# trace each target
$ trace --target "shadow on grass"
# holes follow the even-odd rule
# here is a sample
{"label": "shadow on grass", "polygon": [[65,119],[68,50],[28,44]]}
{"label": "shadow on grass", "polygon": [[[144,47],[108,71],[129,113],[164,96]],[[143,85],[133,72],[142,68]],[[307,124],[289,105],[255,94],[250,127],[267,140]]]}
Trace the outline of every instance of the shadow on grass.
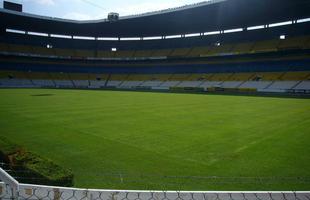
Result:
{"label": "shadow on grass", "polygon": [[31,95],[29,96],[39,97],[52,96],[55,94],[34,94],[36,95]]}

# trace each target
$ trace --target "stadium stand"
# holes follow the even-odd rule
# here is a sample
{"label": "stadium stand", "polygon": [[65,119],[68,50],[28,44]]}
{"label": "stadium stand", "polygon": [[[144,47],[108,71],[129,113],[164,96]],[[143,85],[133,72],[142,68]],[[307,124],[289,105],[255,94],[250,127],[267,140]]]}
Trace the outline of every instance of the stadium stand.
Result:
{"label": "stadium stand", "polygon": [[254,53],[260,52],[264,52],[277,51],[277,48],[280,42],[279,40],[268,40],[266,41],[256,42],[253,47],[252,50]]}
{"label": "stadium stand", "polygon": [[[263,92],[298,92],[309,93],[310,89],[309,85],[310,69],[309,61],[310,43],[310,6],[308,1],[302,0],[297,2],[288,0],[280,1],[254,0],[250,3],[244,0],[227,0],[206,2],[183,9],[157,13],[149,15],[141,15],[122,18],[112,24],[104,20],[81,23],[73,21],[45,17],[0,9],[1,22],[0,49],[0,87],[43,87],[76,88],[162,89],[167,90],[174,88],[203,88],[210,91],[215,88],[228,89],[251,89]],[[215,24],[212,20],[205,22],[206,17],[212,19],[219,18]],[[270,8],[275,5],[279,8],[276,13]],[[238,12],[234,12],[234,5],[239,5]],[[100,23],[100,29],[94,28]],[[182,25],[177,23],[182,18]],[[168,15],[170,20],[165,20]],[[250,9],[256,5],[256,9]]]}
{"label": "stadium stand", "polygon": [[69,74],[61,73],[27,72],[12,71],[1,71],[1,86],[16,87],[51,87],[74,88],[96,88],[113,87],[127,89],[139,87],[163,89],[168,89],[172,87],[196,88],[203,88],[207,89],[216,87],[221,88],[228,88],[253,89],[277,92],[283,92],[294,89],[299,90],[309,90],[309,77],[310,71],[281,73],[277,72],[269,73],[236,73],[192,74],[167,74],[163,75],[149,74],[110,74],[99,74],[67,73]]}
{"label": "stadium stand", "polygon": [[150,57],[151,57],[151,56],[153,52],[152,51],[139,50],[135,51],[134,56],[135,57],[147,57],[145,58]]}
{"label": "stadium stand", "polygon": [[293,89],[300,90],[309,90],[310,85],[310,81],[302,81],[302,82],[293,88]]}
{"label": "stadium stand", "polygon": [[[310,95],[310,0],[211,0],[174,9],[122,17],[112,22],[107,19],[83,21],[68,20],[24,13],[0,8],[0,88],[55,88],[157,91],[166,92],[193,92],[206,93],[210,92],[247,93],[276,93]],[[53,199],[57,200],[82,199],[133,199],[137,200],[154,199],[228,199],[261,199],[309,199],[309,195],[304,192],[240,192],[214,192],[206,193],[199,191],[186,192],[158,191],[145,192],[136,190],[125,191],[82,189],[22,184],[0,170],[0,179],[5,182],[0,184],[0,199]],[[225,184],[243,184],[234,177],[229,178],[227,183],[219,176],[212,176],[208,181],[216,179]],[[294,181],[295,177],[265,177],[271,181],[288,179]],[[115,173],[118,181],[123,185],[122,173]],[[176,107],[182,111],[190,108],[180,104]],[[219,126],[211,121],[206,121],[205,125]],[[264,177],[251,177],[260,183]],[[251,184],[246,176],[238,178]],[[301,177],[296,178],[304,184],[308,182]],[[236,128],[232,122],[227,129]],[[84,109],[98,110],[95,106],[88,109],[87,105]],[[262,186],[254,182],[253,188]],[[173,177],[178,178],[179,172],[175,172]],[[116,109],[109,109],[108,116]],[[177,184],[185,184],[181,178]],[[134,178],[133,185],[139,185]],[[127,104],[127,99],[120,99]],[[121,141],[120,146],[127,145]],[[218,121],[216,115],[213,120]],[[81,114],[75,111],[74,115]],[[228,157],[223,160],[229,161]]]}
{"label": "stadium stand", "polygon": [[[104,51],[99,49],[97,50],[82,49],[79,47],[72,49],[68,49],[68,47],[60,48],[56,47],[50,49],[45,47],[32,45],[12,44],[3,42],[0,44],[0,48],[2,52],[30,54],[40,55],[85,58],[115,58],[158,57],[188,57],[211,56],[218,56],[236,54],[250,54],[264,52],[269,52],[290,50],[299,49],[309,49],[309,36],[305,36],[301,37],[297,36],[286,39],[282,41],[278,39],[272,40],[259,40],[255,42],[249,43],[244,42],[225,44],[217,46],[214,44],[210,44],[206,46],[187,48],[173,48],[166,49],[124,50],[113,52],[106,50]],[[8,33],[8,37],[12,37],[12,35]],[[20,41],[23,43],[26,41]],[[47,40],[45,43],[48,44]]]}

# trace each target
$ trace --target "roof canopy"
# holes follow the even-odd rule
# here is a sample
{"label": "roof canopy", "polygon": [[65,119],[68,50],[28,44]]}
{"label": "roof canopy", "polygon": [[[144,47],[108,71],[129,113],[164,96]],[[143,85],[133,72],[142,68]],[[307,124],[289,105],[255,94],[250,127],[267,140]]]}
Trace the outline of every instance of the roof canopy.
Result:
{"label": "roof canopy", "polygon": [[0,9],[0,23],[1,29],[9,28],[13,29],[55,34],[100,37],[145,37],[182,34],[208,32],[268,24],[310,17],[310,0],[212,0],[214,1],[199,4],[194,6],[189,6],[178,9],[172,9],[161,12],[156,12],[147,14],[128,17],[121,17],[117,22],[110,22],[106,20],[98,20],[82,22],[81,21],[65,20],[28,14]]}

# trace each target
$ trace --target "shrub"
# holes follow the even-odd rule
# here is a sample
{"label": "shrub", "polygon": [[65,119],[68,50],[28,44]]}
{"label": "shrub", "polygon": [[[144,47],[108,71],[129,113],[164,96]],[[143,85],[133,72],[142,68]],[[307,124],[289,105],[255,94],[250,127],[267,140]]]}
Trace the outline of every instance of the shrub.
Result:
{"label": "shrub", "polygon": [[48,159],[42,157],[24,149],[12,143],[5,138],[0,137],[0,159],[7,164],[9,168],[14,169],[15,173],[11,175],[18,177],[18,181],[26,183],[51,185],[58,186],[73,186],[73,174],[71,170],[63,168],[52,161]]}

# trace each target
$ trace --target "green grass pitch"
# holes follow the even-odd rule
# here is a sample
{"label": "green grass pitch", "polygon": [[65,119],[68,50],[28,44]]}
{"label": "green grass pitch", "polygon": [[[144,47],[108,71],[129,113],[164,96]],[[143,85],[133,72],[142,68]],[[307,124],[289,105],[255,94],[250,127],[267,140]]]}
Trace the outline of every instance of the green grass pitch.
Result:
{"label": "green grass pitch", "polygon": [[0,136],[5,137],[18,144],[65,167],[72,169],[75,175],[75,187],[118,189],[220,190],[310,190],[310,99],[259,97],[219,95],[205,95],[137,92],[37,89],[36,89],[0,89]]}

